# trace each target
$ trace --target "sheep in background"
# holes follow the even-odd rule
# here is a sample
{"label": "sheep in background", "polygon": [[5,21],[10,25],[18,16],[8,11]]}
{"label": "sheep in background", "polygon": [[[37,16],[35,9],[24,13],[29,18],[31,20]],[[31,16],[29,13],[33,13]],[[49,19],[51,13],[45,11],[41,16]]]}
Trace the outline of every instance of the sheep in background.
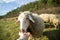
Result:
{"label": "sheep in background", "polygon": [[51,24],[53,21],[53,20],[57,18],[57,16],[53,14],[49,14],[49,19]]}
{"label": "sheep in background", "polygon": [[52,14],[40,14],[39,17],[41,17],[44,21],[45,22],[52,23],[55,27],[56,28],[57,28],[59,20],[58,22],[58,20],[56,15]]}
{"label": "sheep in background", "polygon": [[53,20],[53,24],[55,27],[56,29],[58,26],[59,20],[57,18]]}
{"label": "sheep in background", "polygon": [[20,21],[20,26],[21,32],[25,33],[26,32],[30,32],[31,33],[33,37],[38,37],[42,36],[44,28],[45,28],[44,21],[37,15],[35,15],[28,11],[25,11],[21,13],[18,18],[18,21]]}
{"label": "sheep in background", "polygon": [[52,23],[55,27],[56,29],[58,26],[59,21],[56,15],[52,14],[50,14],[49,18],[50,16],[50,23]]}
{"label": "sheep in background", "polygon": [[45,22],[49,22],[49,14],[40,14],[39,17],[41,17],[44,21]]}

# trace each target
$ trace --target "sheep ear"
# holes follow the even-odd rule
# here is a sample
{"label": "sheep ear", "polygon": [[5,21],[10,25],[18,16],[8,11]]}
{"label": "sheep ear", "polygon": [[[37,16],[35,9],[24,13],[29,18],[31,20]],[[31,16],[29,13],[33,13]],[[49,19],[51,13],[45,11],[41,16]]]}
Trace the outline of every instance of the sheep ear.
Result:
{"label": "sheep ear", "polygon": [[29,20],[31,20],[34,24],[35,22],[32,17],[33,16],[29,15]]}

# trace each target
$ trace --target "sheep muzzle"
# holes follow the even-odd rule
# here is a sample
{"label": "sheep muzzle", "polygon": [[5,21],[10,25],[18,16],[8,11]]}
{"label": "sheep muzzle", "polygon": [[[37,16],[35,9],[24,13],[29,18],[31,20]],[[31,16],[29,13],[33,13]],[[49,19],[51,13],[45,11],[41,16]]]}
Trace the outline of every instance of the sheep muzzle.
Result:
{"label": "sheep muzzle", "polygon": [[23,29],[21,29],[21,32],[24,32],[22,33],[27,32]]}

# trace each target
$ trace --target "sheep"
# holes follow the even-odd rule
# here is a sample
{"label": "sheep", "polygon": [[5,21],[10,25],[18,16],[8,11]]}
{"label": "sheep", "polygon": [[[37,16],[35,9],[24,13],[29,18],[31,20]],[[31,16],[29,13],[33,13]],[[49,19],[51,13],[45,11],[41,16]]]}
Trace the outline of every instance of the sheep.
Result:
{"label": "sheep", "polygon": [[28,39],[30,35],[30,34],[31,33],[27,32],[22,33],[24,32],[19,32],[20,37],[16,40],[28,40]]}
{"label": "sheep", "polygon": [[49,19],[51,24],[53,21],[53,20],[57,18],[56,15],[52,14],[49,14]]}
{"label": "sheep", "polygon": [[18,18],[18,21],[20,21],[20,28],[21,32],[25,33],[26,32],[30,32],[33,37],[38,37],[42,36],[44,28],[45,28],[45,25],[43,19],[38,16],[39,15],[33,14],[31,14],[33,13],[29,11],[25,11],[21,13],[20,14]]}
{"label": "sheep", "polygon": [[59,22],[56,15],[52,14],[40,14],[39,17],[40,17],[45,21],[43,22],[47,22],[51,24],[52,23],[55,27],[56,29],[58,25],[58,21]]}
{"label": "sheep", "polygon": [[49,14],[40,14],[39,17],[41,17],[44,21],[45,22],[49,22]]}
{"label": "sheep", "polygon": [[58,26],[59,20],[57,18],[52,21],[54,22],[52,22],[55,27],[55,30]]}

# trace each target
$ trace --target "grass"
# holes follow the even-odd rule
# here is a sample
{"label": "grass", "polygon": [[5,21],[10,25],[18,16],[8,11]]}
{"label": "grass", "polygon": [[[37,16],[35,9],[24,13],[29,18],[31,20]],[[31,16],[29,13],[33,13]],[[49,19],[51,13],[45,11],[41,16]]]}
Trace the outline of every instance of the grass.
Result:
{"label": "grass", "polygon": [[18,38],[19,26],[20,25],[16,25],[15,20],[9,19],[4,19],[0,20],[0,40],[16,40]]}
{"label": "grass", "polygon": [[[0,19],[0,40],[15,40],[20,36],[18,34],[20,30],[19,29],[19,24],[16,24],[16,18],[7,18],[5,19]],[[41,38],[37,38],[37,40],[60,40],[60,29],[55,29],[54,27],[52,28],[45,28],[44,31],[43,36]],[[59,14],[58,17],[60,17]]]}

